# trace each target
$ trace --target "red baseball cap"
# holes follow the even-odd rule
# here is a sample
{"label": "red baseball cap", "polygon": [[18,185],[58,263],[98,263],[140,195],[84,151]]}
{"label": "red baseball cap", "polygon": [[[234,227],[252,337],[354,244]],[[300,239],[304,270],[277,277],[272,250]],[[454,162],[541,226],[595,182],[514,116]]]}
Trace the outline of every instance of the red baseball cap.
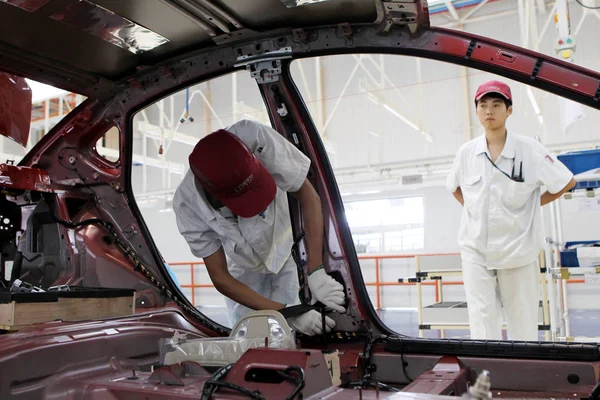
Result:
{"label": "red baseball cap", "polygon": [[254,155],[247,145],[231,132],[221,129],[208,135],[197,143],[189,157],[189,163],[193,174],[203,188],[215,196],[236,215],[245,218],[249,218],[257,215],[268,207],[275,199],[277,188],[271,175]]}
{"label": "red baseball cap", "polygon": [[483,83],[483,84],[478,87],[475,97],[475,104],[484,96],[491,93],[498,93],[504,97],[512,103],[512,96],[511,91],[509,86],[502,82],[494,80]]}

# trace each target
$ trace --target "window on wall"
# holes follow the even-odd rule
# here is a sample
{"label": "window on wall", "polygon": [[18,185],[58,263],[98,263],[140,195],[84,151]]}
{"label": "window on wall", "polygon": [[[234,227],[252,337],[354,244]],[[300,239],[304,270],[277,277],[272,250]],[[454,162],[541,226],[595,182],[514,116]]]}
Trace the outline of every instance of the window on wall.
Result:
{"label": "window on wall", "polygon": [[423,197],[398,198],[354,201],[345,202],[346,217],[353,236],[355,247],[359,254],[370,253],[387,253],[416,251],[424,248],[424,224]]}

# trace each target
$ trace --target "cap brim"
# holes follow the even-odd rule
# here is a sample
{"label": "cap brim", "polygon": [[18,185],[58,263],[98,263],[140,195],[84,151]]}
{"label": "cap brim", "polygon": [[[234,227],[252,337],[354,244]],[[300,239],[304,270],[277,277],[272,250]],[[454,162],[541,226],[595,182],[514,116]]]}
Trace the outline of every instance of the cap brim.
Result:
{"label": "cap brim", "polygon": [[227,207],[235,214],[243,218],[252,218],[268,208],[275,198],[277,190],[277,187],[270,173],[261,165],[256,173],[248,191],[240,195],[232,197],[219,197],[223,204]]}
{"label": "cap brim", "polygon": [[506,99],[510,101],[511,100],[509,97],[499,91],[491,90],[489,91],[484,92],[477,97],[476,96],[475,101],[479,101],[480,99],[486,95],[493,93],[496,93],[502,96]]}

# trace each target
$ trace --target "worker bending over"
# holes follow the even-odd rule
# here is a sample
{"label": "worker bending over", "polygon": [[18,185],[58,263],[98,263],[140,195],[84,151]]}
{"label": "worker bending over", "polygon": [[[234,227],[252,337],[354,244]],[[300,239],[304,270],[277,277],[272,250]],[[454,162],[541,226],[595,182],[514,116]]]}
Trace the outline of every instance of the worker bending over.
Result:
{"label": "worker bending over", "polygon": [[[291,255],[293,240],[287,193],[295,197],[302,207],[308,255],[308,282],[313,304],[318,301],[327,307],[341,313],[345,312],[343,286],[326,273],[322,264],[323,235],[324,229],[320,198],[307,178],[310,162],[306,156],[272,128],[250,120],[242,120],[223,130],[213,132],[199,141],[189,157],[190,169],[175,192],[173,204],[179,230],[186,240],[193,254],[203,259],[210,277],[216,289],[225,296],[231,327],[250,310],[277,309],[299,304],[299,284],[297,267]],[[308,335],[323,334],[321,315],[313,310],[288,320],[294,329]],[[335,326],[333,319],[326,317],[326,332]]]}

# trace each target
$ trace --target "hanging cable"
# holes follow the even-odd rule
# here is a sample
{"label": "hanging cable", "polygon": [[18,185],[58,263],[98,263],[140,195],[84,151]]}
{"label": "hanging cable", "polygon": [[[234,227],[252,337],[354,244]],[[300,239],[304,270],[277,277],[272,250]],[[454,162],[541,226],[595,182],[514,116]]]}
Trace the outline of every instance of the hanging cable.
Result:
{"label": "hanging cable", "polygon": [[[292,392],[284,400],[294,400],[298,395],[298,399],[301,400],[302,396],[301,390],[305,387],[305,375],[304,371],[301,367],[297,366],[291,366],[282,371],[276,371],[281,377],[290,382],[296,384],[296,386]],[[299,376],[295,377],[294,375],[290,374],[290,372],[297,372]]]}
{"label": "hanging cable", "polygon": [[592,10],[596,10],[600,9],[600,6],[590,6],[583,4],[581,0],[575,0],[580,6],[585,8],[588,9]]}

